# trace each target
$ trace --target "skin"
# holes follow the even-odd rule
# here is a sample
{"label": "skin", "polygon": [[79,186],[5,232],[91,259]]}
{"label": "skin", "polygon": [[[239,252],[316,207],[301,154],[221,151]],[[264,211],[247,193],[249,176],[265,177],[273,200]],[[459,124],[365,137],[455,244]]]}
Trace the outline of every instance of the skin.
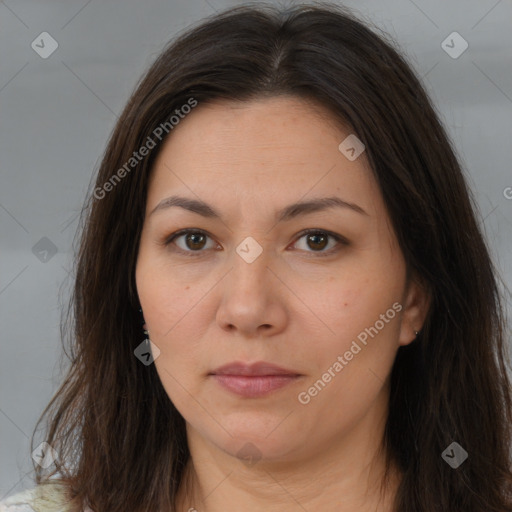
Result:
{"label": "skin", "polygon": [[[363,152],[355,161],[349,161],[337,146],[351,133],[320,106],[300,98],[283,96],[240,103],[221,101],[199,105],[171,132],[155,162],[148,189],[147,208],[136,268],[137,290],[151,340],[161,351],[154,363],[168,396],[185,419],[191,458],[185,474],[191,492],[180,489],[178,510],[217,511],[315,511],[391,510],[391,500],[400,479],[395,470],[383,498],[378,491],[384,463],[381,442],[388,409],[389,377],[398,347],[411,343],[422,326],[429,306],[428,294],[415,279],[406,282],[406,267],[379,190]],[[209,372],[231,361],[265,361],[298,371],[300,378],[265,397],[243,398],[222,388]],[[397,302],[402,309],[378,331],[326,386],[305,404],[298,401],[298,394],[307,390],[348,350],[359,334],[377,322]],[[335,195],[366,210],[367,216],[346,208],[330,208],[276,223],[275,212],[293,202]],[[177,206],[150,213],[160,201],[174,194],[207,202],[221,214],[223,220],[207,218]],[[244,238],[255,238],[263,252],[250,264],[235,251]],[[194,243],[182,236],[165,246],[164,241],[181,228],[205,230],[207,237]],[[312,240],[300,233],[307,228],[330,231],[347,239],[348,246],[331,238]],[[238,451],[251,442],[255,456],[252,465],[241,459]]]}

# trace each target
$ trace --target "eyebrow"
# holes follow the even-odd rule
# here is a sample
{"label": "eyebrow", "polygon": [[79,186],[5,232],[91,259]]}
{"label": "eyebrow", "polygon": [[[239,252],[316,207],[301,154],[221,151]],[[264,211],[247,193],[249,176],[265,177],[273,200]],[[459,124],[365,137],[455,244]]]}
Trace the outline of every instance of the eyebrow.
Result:
{"label": "eyebrow", "polygon": [[[318,198],[306,201],[302,201],[291,204],[276,212],[276,218],[277,222],[281,222],[288,221],[300,215],[321,211],[332,208],[341,208],[348,209],[363,215],[370,216],[365,210],[357,204],[348,202],[336,196],[330,196],[332,197]],[[221,218],[220,214],[210,205],[200,200],[193,199],[180,196],[171,196],[160,201],[156,207],[151,211],[149,215],[173,207],[179,207],[200,215],[207,218]]]}

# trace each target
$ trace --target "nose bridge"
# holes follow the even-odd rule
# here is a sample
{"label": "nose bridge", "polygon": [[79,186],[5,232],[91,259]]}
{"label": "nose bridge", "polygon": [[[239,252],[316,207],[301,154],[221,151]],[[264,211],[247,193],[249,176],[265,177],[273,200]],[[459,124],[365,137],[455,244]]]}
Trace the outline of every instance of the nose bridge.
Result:
{"label": "nose bridge", "polygon": [[231,270],[226,277],[225,286],[222,292],[223,296],[221,303],[221,316],[225,321],[229,318],[228,323],[236,325],[243,329],[244,324],[250,330],[249,326],[272,323],[272,312],[276,306],[276,294],[271,292],[275,284],[271,281],[276,279],[268,267],[271,265],[271,249],[266,249],[252,237],[247,237],[235,247],[230,264]]}
{"label": "nose bridge", "polygon": [[235,282],[247,292],[247,287],[252,288],[256,288],[268,285],[267,281],[270,273],[267,267],[269,263],[269,256],[270,252],[268,248],[266,249],[253,236],[248,236],[237,245],[233,257],[233,278]]}
{"label": "nose bridge", "polygon": [[[246,336],[254,336],[260,330],[268,336],[276,334],[286,327],[287,320],[286,307],[280,298],[279,281],[270,269],[273,265],[271,242],[265,241],[263,234],[248,236],[235,246],[229,262],[230,270],[226,276],[221,293],[222,297],[218,305],[216,318],[219,325],[223,329],[228,331],[233,330],[238,331]],[[261,243],[255,238],[260,237]]]}
{"label": "nose bridge", "polygon": [[217,313],[217,322],[224,330],[235,330],[247,336],[253,336],[261,329],[265,328],[267,335],[277,332],[285,322],[285,315],[274,294],[270,298],[273,283],[271,282],[274,277],[267,267],[269,263],[268,255],[263,251],[258,250],[259,254],[255,256],[256,246],[249,241],[247,246],[244,242],[238,246],[232,256],[231,270],[227,275]]}

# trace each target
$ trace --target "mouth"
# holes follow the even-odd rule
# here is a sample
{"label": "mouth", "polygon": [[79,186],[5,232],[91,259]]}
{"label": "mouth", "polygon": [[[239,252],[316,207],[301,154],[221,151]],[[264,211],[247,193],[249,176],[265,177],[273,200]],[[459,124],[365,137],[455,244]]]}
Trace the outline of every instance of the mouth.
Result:
{"label": "mouth", "polygon": [[260,362],[250,365],[239,362],[235,362],[220,367],[208,374],[225,389],[237,395],[250,398],[254,398],[267,395],[292,383],[304,376],[296,371],[280,367],[271,363],[264,362]]}

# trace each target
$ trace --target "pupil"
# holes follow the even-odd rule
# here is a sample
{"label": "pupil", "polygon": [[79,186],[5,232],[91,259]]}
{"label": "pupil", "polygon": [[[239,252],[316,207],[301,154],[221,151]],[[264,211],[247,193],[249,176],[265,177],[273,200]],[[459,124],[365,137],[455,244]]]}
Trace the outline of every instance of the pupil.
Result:
{"label": "pupil", "polygon": [[[203,238],[205,237],[202,234],[198,233],[192,233],[187,236],[187,244],[190,240],[192,243],[193,244],[197,244],[198,242],[196,237]],[[191,248],[199,248],[197,247],[192,247],[188,246]],[[201,245],[199,241],[199,246]]]}
{"label": "pupil", "polygon": [[[317,234],[313,234],[309,235],[309,241],[313,241],[314,244],[318,244],[318,238],[325,240],[323,241],[325,242],[326,238],[326,236],[325,235]],[[321,248],[323,248],[325,247],[325,243],[323,245],[320,241]]]}

